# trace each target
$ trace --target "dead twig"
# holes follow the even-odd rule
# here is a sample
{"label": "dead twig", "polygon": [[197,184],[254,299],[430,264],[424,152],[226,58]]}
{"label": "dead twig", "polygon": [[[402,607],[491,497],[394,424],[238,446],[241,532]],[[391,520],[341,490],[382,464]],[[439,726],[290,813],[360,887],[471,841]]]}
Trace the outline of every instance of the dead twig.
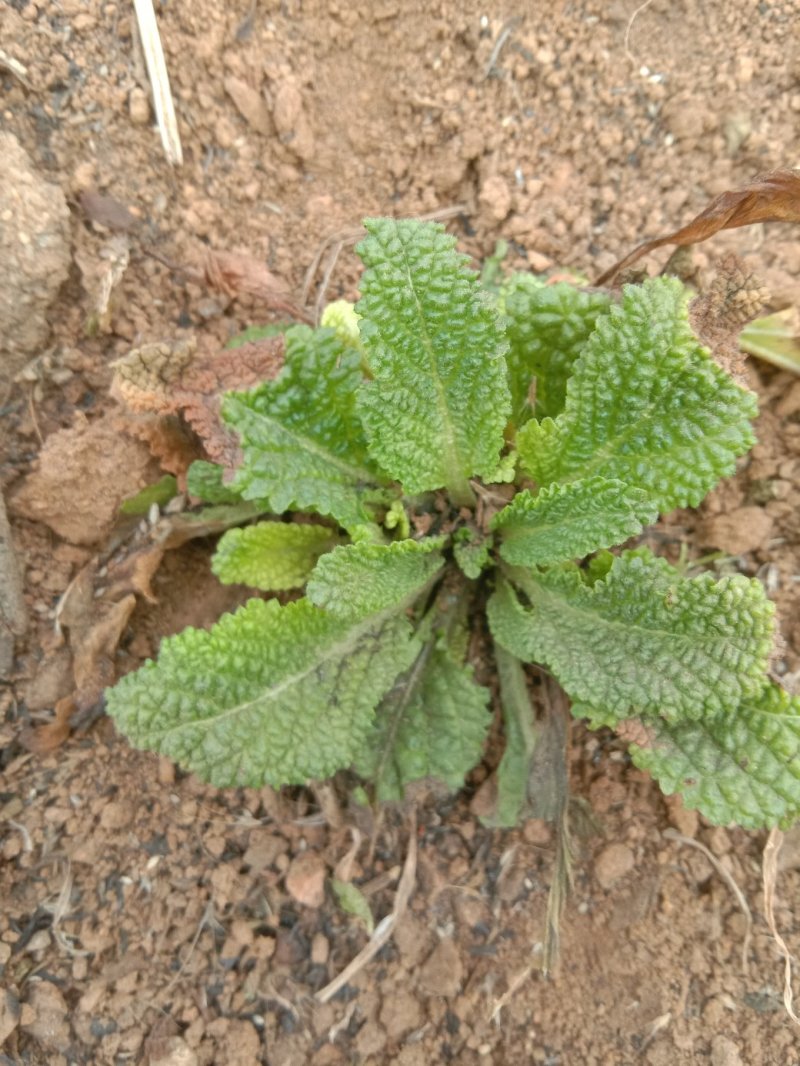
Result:
{"label": "dead twig", "polygon": [[6,71],[16,78],[29,92],[38,92],[27,76],[27,70],[22,63],[7,54],[4,50],[0,49],[0,68]]}
{"label": "dead twig", "polygon": [[534,968],[534,964],[530,964],[514,978],[506,992],[497,1000],[492,1010],[489,1021],[494,1022],[498,1017],[500,1013],[517,992],[528,979]]}
{"label": "dead twig", "polygon": [[316,994],[317,1001],[325,1004],[362,969],[366,966],[389,940],[406,909],[414,888],[417,862],[416,813],[413,809],[409,821],[409,839],[408,850],[392,911],[376,927],[371,939],[338,976]]}
{"label": "dead twig", "polygon": [[663,836],[678,843],[692,847],[704,854],[714,869],[731,890],[745,917],[746,926],[742,944],[742,969],[744,974],[749,973],[749,950],[752,932],[752,914],[746,899],[738,885],[730,873],[720,862],[708,848],[700,842],[679,833],[675,829],[668,828],[663,831]]}
{"label": "dead twig", "polygon": [[152,0],[134,0],[134,4],[142,47],[152,88],[156,119],[167,161],[174,165],[181,165],[183,161],[183,154],[165,60]]}
{"label": "dead twig", "polygon": [[774,914],[774,909],[777,879],[777,868],[778,858],[783,842],[783,834],[778,828],[772,828],[764,849],[762,863],[762,873],[765,916],[769,930],[784,961],[784,978],[783,1001],[786,1012],[794,1023],[800,1027],[800,1021],[793,1007],[792,968],[792,957],[784,940],[778,930]]}

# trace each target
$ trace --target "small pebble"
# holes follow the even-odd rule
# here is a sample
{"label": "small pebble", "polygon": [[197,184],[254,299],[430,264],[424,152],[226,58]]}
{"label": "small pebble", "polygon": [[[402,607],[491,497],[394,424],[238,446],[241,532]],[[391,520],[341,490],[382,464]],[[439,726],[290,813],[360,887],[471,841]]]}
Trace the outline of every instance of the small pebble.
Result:
{"label": "small pebble", "polygon": [[142,126],[149,123],[151,114],[150,107],[150,103],[147,95],[140,87],[136,87],[131,90],[128,103],[130,120],[136,125]]}
{"label": "small pebble", "polygon": [[310,957],[313,965],[325,965],[328,960],[330,952],[330,945],[328,940],[323,933],[317,932],[312,939]]}

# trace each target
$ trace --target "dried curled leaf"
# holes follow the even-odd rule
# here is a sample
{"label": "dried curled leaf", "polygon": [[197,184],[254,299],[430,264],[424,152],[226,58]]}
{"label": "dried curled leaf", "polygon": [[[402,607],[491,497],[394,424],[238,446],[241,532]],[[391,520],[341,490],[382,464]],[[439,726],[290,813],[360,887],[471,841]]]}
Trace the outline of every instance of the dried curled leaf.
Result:
{"label": "dried curled leaf", "polygon": [[307,316],[303,310],[291,300],[289,289],[285,281],[267,269],[261,261],[246,253],[206,249],[202,265],[203,279],[208,285],[231,298],[243,295],[253,297],[263,302],[269,309],[284,312],[294,318],[305,320]]}
{"label": "dried curled leaf", "polygon": [[749,271],[738,256],[729,254],[720,261],[717,274],[708,290],[694,299],[689,308],[690,323],[699,338],[711,351],[719,365],[737,379],[743,374],[744,358],[739,342],[741,329],[760,314],[768,298],[768,293],[760,279]]}
{"label": "dried curled leaf", "polygon": [[[239,454],[235,435],[220,422],[221,394],[233,390],[247,390],[276,376],[283,365],[284,337],[279,335],[231,349],[208,354],[198,354],[193,338],[172,344],[158,342],[136,348],[113,364],[115,372],[111,393],[135,413],[153,413],[165,417],[179,415],[199,437],[209,458],[225,467],[235,466]],[[188,462],[197,456],[187,454]]]}
{"label": "dried curled leaf", "polygon": [[684,246],[702,242],[722,230],[771,221],[800,222],[800,170],[784,167],[757,176],[740,188],[727,191],[714,198],[708,206],[687,225],[670,234],[641,243],[596,280],[596,286],[610,286],[619,274],[648,253],[667,244]]}

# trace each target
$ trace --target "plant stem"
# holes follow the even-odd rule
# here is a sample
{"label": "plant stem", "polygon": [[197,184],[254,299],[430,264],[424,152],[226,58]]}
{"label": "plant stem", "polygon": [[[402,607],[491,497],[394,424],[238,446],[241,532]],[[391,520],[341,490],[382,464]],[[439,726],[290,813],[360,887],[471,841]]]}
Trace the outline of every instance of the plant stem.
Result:
{"label": "plant stem", "polygon": [[453,504],[457,507],[466,507],[470,509],[474,509],[476,505],[477,501],[475,494],[467,479],[463,478],[458,481],[447,486],[446,490]]}
{"label": "plant stem", "polygon": [[531,762],[537,744],[538,734],[522,662],[496,643],[494,649],[500,687],[500,695],[506,735],[506,748],[498,770],[498,789],[497,808],[494,824],[504,826],[515,825],[528,807],[528,782]]}

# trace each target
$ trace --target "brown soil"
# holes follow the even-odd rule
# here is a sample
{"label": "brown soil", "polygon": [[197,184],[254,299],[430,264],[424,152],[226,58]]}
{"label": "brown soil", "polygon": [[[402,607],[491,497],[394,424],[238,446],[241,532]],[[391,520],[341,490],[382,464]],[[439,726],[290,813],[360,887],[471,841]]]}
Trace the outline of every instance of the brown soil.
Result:
{"label": "brown soil", "polygon": [[[19,327],[21,303],[0,302],[17,334],[0,357],[0,400],[4,429],[2,476],[29,618],[10,677],[0,690],[3,753],[0,944],[0,1062],[123,1064],[479,1064],[799,1064],[798,1035],[782,1008],[782,963],[760,912],[761,835],[713,827],[668,801],[629,764],[619,742],[576,731],[571,785],[596,820],[579,841],[574,891],[565,910],[560,975],[545,981],[539,967],[554,840],[539,821],[505,834],[482,829],[464,799],[425,803],[419,813],[416,889],[393,939],[329,1004],[314,996],[366,943],[366,933],[319,885],[344,860],[379,919],[391,911],[408,846],[407,826],[389,818],[371,855],[367,838],[338,821],[329,797],[289,799],[267,790],[217,793],[156,758],[131,751],[90,701],[79,709],[83,728],[39,755],[20,747],[32,724],[72,712],[70,652],[54,632],[55,605],[81,569],[101,552],[94,576],[115,572],[107,525],[119,499],[149,478],[139,442],[92,425],[112,413],[109,363],[142,343],[192,336],[207,346],[272,315],[257,298],[230,299],[160,262],[198,267],[207,248],[246,250],[282,280],[291,303],[301,301],[304,275],[319,248],[372,214],[413,215],[461,205],[450,227],[477,260],[508,238],[513,266],[541,271],[556,263],[596,275],[639,240],[685,222],[715,194],[788,160],[800,113],[796,2],[703,4],[654,0],[625,32],[637,0],[525,3],[278,0],[157,4],[185,154],[184,166],[170,169],[151,124],[145,73],[130,4],[73,0],[0,2],[0,38],[5,55],[26,67],[24,80],[0,64],[3,126],[28,153],[3,152],[0,259],[18,264],[20,298],[39,321]],[[653,533],[663,551],[686,543],[693,558],[718,547],[735,557],[728,565],[762,577],[779,607],[783,638],[774,669],[795,685],[800,664],[800,606],[796,597],[800,452],[800,390],[791,377],[758,364],[748,372],[763,401],[758,445],[735,480],[719,489],[701,511],[671,515]],[[100,597],[94,683],[154,652],[162,635],[209,622],[238,601],[208,574],[209,541],[170,551],[152,582],[127,575],[123,601]],[[778,303],[800,303],[800,246],[789,227],[759,227],[718,237],[697,259],[703,268],[721,251],[736,250],[764,277]],[[56,297],[22,250],[48,232],[54,257],[66,248],[62,204],[47,184],[60,186],[68,204],[69,275]],[[776,918],[791,947],[800,936],[800,855],[786,843]],[[53,450],[63,438],[67,455],[78,438],[95,442],[98,462],[74,478],[75,508],[66,511]],[[742,889],[755,915],[747,972],[742,969],[745,917],[730,888],[702,853],[664,834],[671,828],[707,846]],[[353,295],[358,266],[345,243],[330,279],[327,298]],[[37,510],[12,504],[32,470],[47,469],[51,484]],[[135,217],[93,211],[91,222],[77,204],[89,188],[111,195]],[[121,278],[107,307],[99,297],[115,269]],[[326,266],[310,278],[312,305]],[[40,195],[53,211],[27,211]],[[58,496],[54,525],[44,504]],[[122,632],[121,653],[105,654]]]}

